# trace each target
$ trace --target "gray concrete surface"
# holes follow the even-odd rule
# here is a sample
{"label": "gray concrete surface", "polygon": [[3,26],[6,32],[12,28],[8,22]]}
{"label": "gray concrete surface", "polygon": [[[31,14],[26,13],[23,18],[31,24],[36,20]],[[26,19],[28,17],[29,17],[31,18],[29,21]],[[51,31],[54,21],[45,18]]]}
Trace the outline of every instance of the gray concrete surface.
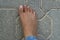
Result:
{"label": "gray concrete surface", "polygon": [[60,9],[53,9],[49,11],[48,15],[50,15],[53,19],[53,34],[50,40],[60,40]]}
{"label": "gray concrete surface", "polygon": [[47,12],[48,11],[51,9],[56,8],[54,9],[60,8],[60,0],[42,0],[42,6],[41,6],[43,10],[43,11]]}
{"label": "gray concrete surface", "polygon": [[[17,31],[21,32],[20,34],[21,37],[21,33],[22,33],[21,30],[18,25],[20,24],[16,23],[19,21],[16,20],[18,15],[16,10],[0,10],[0,40],[16,40],[16,38],[19,34],[15,31],[19,30]],[[18,29],[16,29],[17,26]]]}
{"label": "gray concrete surface", "polygon": [[50,40],[60,40],[60,20],[59,22],[60,18],[60,0],[0,0],[0,40],[21,40],[21,39],[23,36],[23,32],[21,26],[21,24],[19,20],[18,11],[18,6],[21,5],[28,5],[35,10],[38,18],[37,17],[38,25],[38,34],[42,36],[44,38]]}

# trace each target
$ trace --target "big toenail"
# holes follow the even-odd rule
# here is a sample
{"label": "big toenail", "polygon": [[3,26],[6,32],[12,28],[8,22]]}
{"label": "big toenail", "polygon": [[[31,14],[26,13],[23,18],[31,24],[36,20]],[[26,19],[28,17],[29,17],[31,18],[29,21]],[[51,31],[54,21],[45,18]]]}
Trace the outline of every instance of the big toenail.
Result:
{"label": "big toenail", "polygon": [[21,6],[20,4],[20,8],[23,8],[22,4]]}

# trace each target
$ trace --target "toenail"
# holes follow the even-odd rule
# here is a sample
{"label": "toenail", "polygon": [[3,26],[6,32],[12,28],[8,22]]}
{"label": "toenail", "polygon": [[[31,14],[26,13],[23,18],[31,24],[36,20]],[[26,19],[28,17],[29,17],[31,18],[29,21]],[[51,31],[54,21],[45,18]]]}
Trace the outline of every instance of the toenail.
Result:
{"label": "toenail", "polygon": [[20,8],[23,8],[22,4],[21,6],[20,4]]}
{"label": "toenail", "polygon": [[34,13],[35,15],[35,12]]}
{"label": "toenail", "polygon": [[26,6],[25,4],[24,6]]}
{"label": "toenail", "polygon": [[34,11],[34,16],[36,14]]}
{"label": "toenail", "polygon": [[26,7],[29,8],[29,7],[30,6]]}

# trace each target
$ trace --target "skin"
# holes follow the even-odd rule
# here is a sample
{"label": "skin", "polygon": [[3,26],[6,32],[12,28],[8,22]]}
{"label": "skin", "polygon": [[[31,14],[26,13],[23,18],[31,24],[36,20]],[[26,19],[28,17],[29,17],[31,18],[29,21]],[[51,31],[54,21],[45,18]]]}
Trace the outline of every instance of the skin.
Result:
{"label": "skin", "polygon": [[20,5],[19,10],[19,16],[21,21],[24,34],[25,38],[27,36],[37,36],[37,19],[35,11],[28,6],[24,5]]}

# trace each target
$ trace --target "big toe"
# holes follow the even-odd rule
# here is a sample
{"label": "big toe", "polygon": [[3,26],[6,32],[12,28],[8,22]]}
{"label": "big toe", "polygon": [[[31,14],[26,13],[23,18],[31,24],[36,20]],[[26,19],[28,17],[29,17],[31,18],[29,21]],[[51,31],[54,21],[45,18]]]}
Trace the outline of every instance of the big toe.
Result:
{"label": "big toe", "polygon": [[22,13],[23,11],[23,5],[20,5],[19,8],[19,13]]}

